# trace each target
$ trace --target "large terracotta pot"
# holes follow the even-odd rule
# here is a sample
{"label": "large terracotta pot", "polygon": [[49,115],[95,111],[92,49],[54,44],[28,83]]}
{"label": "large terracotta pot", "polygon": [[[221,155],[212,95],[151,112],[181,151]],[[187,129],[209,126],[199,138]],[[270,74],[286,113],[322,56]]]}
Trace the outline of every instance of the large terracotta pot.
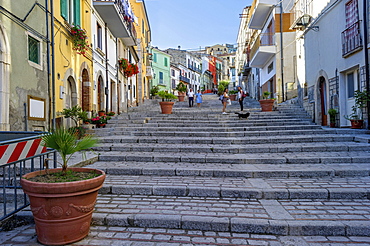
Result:
{"label": "large terracotta pot", "polygon": [[363,127],[363,120],[350,120],[351,122],[351,128],[354,129],[362,129]]}
{"label": "large terracotta pot", "polygon": [[178,92],[178,96],[176,97],[178,97],[178,101],[183,102],[186,94],[185,92]]}
{"label": "large terracotta pot", "polygon": [[[92,216],[97,197],[98,191],[102,186],[106,176],[104,172],[100,170],[88,168],[68,168],[71,170],[79,172],[94,172],[102,175],[92,179],[79,181],[58,183],[49,183],[33,182],[26,179],[44,174],[46,170],[32,172],[23,176],[21,180],[21,184],[24,191],[29,197],[31,210],[34,216],[37,238],[40,243],[48,245],[62,245],[67,244],[81,240],[88,235]],[[58,172],[62,169],[49,169],[49,173]]]}
{"label": "large terracotta pot", "polygon": [[236,99],[237,95],[235,94],[231,94],[233,95],[229,95],[230,100],[232,101],[236,101]]}
{"label": "large terracotta pot", "polygon": [[162,101],[164,102],[159,102],[160,106],[161,106],[161,110],[162,114],[172,114],[172,110],[174,103],[175,102],[166,101]]}
{"label": "large terracotta pot", "polygon": [[259,100],[260,105],[263,112],[266,112],[273,111],[274,99],[265,99],[263,100]]}

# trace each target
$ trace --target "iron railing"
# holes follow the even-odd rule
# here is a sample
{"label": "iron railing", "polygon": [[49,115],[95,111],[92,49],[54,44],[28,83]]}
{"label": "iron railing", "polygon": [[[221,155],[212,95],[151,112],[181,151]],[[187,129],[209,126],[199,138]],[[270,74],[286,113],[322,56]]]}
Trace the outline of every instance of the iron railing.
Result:
{"label": "iron railing", "polygon": [[[1,178],[0,186],[1,190],[0,201],[0,221],[5,219],[23,209],[29,205],[29,200],[25,193],[23,193],[20,183],[20,180],[23,175],[29,172],[40,170],[44,169],[45,162],[48,160],[52,160],[53,166],[55,169],[57,166],[57,155],[55,150],[49,150],[41,154],[35,155],[15,161],[8,163],[0,164],[0,180]],[[33,137],[29,137],[16,140],[20,142],[28,141],[40,138],[40,136],[35,136]],[[4,147],[5,145],[10,144],[17,143],[13,140],[2,142],[1,143],[0,147]]]}
{"label": "iron railing", "polygon": [[345,57],[361,49],[362,47],[362,40],[360,30],[360,25],[359,21],[352,25],[342,32],[342,56]]}

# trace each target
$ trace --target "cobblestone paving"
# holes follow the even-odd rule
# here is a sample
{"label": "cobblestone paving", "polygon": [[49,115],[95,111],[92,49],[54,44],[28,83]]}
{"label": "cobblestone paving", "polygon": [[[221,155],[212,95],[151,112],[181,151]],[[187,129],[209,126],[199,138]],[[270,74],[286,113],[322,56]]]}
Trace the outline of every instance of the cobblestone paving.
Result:
{"label": "cobblestone paving", "polygon": [[[257,234],[201,231],[195,230],[164,229],[150,228],[122,227],[92,226],[89,236],[79,242],[69,245],[92,245],[133,246],[190,246],[195,245],[199,246],[212,245],[218,246],[225,245],[233,246],[252,245],[279,246],[330,246],[334,245],[339,246],[366,246],[370,245],[370,237],[315,236],[300,237],[288,236],[261,235]],[[26,225],[9,232],[0,232],[0,244],[4,246],[12,246],[19,245],[36,246],[41,245],[37,241],[33,225]]]}

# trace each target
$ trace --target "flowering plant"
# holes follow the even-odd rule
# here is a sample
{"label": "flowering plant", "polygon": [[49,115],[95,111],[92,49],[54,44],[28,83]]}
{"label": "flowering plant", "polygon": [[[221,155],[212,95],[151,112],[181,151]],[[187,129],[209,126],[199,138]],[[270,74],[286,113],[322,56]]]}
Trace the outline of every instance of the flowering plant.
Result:
{"label": "flowering plant", "polygon": [[107,113],[107,116],[114,116],[115,114],[115,112],[111,111]]}
{"label": "flowering plant", "polygon": [[139,73],[139,70],[137,64],[130,63],[127,59],[123,58],[122,58],[118,60],[119,65],[119,69],[124,73],[125,77],[130,77]]}
{"label": "flowering plant", "polygon": [[110,118],[111,117],[108,117],[104,115],[105,116],[98,116],[94,118],[91,119],[91,123],[94,124],[103,124],[107,123]]}
{"label": "flowering plant", "polygon": [[86,52],[88,49],[88,43],[87,39],[88,37],[85,30],[78,26],[72,26],[71,31],[71,32],[73,39],[73,49],[77,51],[77,54],[81,54],[81,55],[85,56]]}

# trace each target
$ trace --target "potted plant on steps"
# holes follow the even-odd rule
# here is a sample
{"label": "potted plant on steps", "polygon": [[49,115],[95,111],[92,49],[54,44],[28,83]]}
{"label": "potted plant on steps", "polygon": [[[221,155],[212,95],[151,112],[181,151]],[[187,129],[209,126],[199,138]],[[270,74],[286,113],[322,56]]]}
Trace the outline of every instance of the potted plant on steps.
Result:
{"label": "potted plant on steps", "polygon": [[178,91],[178,99],[180,102],[184,101],[184,100],[186,93],[187,89],[185,84],[182,82],[181,82],[176,86],[176,90]]}
{"label": "potted plant on steps", "polygon": [[156,94],[163,100],[160,102],[159,102],[161,109],[162,114],[172,114],[172,109],[174,104],[175,103],[170,100],[176,99],[178,98],[174,95],[166,91],[160,91]]}
{"label": "potted plant on steps", "polygon": [[328,113],[330,117],[330,126],[331,128],[335,128],[336,124],[336,118],[337,110],[332,108],[328,110]]}
{"label": "potted plant on steps", "polygon": [[350,120],[352,129],[362,129],[363,127],[363,114],[362,110],[366,105],[369,100],[370,102],[370,97],[367,91],[366,90],[362,91],[356,90],[354,94],[354,97],[355,101],[353,106],[352,107],[352,113],[349,115],[345,115],[344,118],[348,120]]}
{"label": "potted plant on steps", "polygon": [[234,90],[230,90],[229,93],[229,97],[231,101],[235,101],[238,99],[236,99],[238,91]]}
{"label": "potted plant on steps", "polygon": [[263,93],[263,99],[259,101],[262,111],[262,112],[266,112],[273,111],[273,107],[275,99],[271,98],[269,99],[270,94],[271,96],[271,92],[266,91],[264,92]]}
{"label": "potted plant on steps", "polygon": [[21,184],[24,191],[28,195],[30,202],[30,207],[34,217],[37,236],[38,241],[43,244],[50,245],[62,245],[78,241],[84,238],[88,234],[92,216],[97,197],[98,191],[102,186],[106,176],[104,172],[100,170],[88,168],[68,168],[68,161],[74,153],[96,146],[97,140],[89,135],[78,140],[75,132],[60,127],[53,132],[42,136],[43,144],[58,151],[63,162],[62,168],[48,169],[32,172],[24,175],[21,180]]}

